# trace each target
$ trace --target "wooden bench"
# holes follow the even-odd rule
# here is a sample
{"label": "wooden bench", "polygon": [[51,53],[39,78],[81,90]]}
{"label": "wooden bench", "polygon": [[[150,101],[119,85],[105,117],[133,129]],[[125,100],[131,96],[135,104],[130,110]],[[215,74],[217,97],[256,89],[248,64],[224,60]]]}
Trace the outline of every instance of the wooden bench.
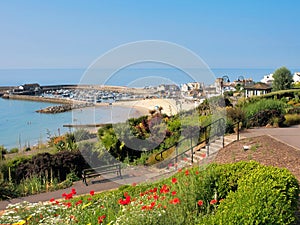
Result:
{"label": "wooden bench", "polygon": [[99,167],[92,168],[86,169],[85,168],[82,172],[82,180],[85,185],[88,186],[87,182],[87,178],[90,178],[100,176],[102,175],[111,173],[115,173],[122,178],[121,169],[121,165],[120,163],[116,163],[118,164],[107,165]]}

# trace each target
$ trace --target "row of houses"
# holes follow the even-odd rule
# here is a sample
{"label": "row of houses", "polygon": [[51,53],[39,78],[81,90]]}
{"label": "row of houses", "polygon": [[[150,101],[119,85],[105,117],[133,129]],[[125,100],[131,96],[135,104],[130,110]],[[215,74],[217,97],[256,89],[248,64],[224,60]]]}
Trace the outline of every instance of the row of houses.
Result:
{"label": "row of houses", "polygon": [[[269,75],[265,75],[261,81],[262,83],[269,84],[271,85],[274,80],[273,75],[274,74],[267,74]],[[300,82],[300,72],[295,72],[293,75],[293,81],[296,83]]]}

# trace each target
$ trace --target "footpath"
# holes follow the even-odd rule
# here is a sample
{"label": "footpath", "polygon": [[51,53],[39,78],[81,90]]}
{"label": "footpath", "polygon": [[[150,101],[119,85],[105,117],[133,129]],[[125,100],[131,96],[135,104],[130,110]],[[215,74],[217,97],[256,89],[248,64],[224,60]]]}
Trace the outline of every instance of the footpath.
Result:
{"label": "footpath", "polygon": [[0,201],[0,211],[5,209],[10,204],[14,204],[25,201],[28,202],[33,203],[49,201],[51,198],[58,199],[62,199],[62,193],[70,193],[73,188],[77,191],[77,196],[86,194],[92,191],[98,193],[104,191],[116,189],[121,186],[126,184],[130,185],[134,183],[150,182],[161,177],[161,173],[159,171],[155,170],[150,167],[138,166],[130,167],[122,170],[122,178],[118,177],[114,174],[109,174],[102,177],[97,177],[92,179],[88,179],[88,187],[81,181],[74,182],[74,183],[71,187],[64,189],[56,190],[58,191],[49,192],[23,197],[2,201]]}

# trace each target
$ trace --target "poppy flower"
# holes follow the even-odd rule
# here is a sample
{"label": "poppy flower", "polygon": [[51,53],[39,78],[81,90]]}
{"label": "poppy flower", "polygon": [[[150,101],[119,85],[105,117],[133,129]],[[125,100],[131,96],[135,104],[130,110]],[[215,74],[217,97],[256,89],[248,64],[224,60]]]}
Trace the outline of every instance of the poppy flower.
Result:
{"label": "poppy flower", "polygon": [[76,195],[76,190],[73,188],[72,187],[71,193],[74,195]]}
{"label": "poppy flower", "polygon": [[216,201],[218,200],[214,199],[210,201],[211,206],[212,205],[218,202]]}
{"label": "poppy flower", "polygon": [[129,196],[128,195],[125,199],[121,199],[119,200],[119,204],[124,205],[128,205],[131,201],[131,197]]}
{"label": "poppy flower", "polygon": [[98,219],[98,224],[104,223],[103,222],[106,217],[106,215],[101,215],[103,216],[99,216]]}
{"label": "poppy flower", "polygon": [[204,205],[203,204],[203,200],[199,200],[197,204],[200,206]]}
{"label": "poppy flower", "polygon": [[92,195],[93,197],[95,193],[92,189],[90,192],[91,197]]}
{"label": "poppy flower", "polygon": [[172,182],[173,184],[177,183],[177,179],[176,178],[172,178]]}
{"label": "poppy flower", "polygon": [[74,204],[77,206],[81,204],[82,204],[83,201],[81,200],[78,201]]}
{"label": "poppy flower", "polygon": [[178,193],[175,191],[173,191],[172,194],[174,196]]}
{"label": "poppy flower", "polygon": [[175,205],[180,203],[180,202],[179,198],[175,198],[171,200],[170,203],[170,204],[174,204]]}

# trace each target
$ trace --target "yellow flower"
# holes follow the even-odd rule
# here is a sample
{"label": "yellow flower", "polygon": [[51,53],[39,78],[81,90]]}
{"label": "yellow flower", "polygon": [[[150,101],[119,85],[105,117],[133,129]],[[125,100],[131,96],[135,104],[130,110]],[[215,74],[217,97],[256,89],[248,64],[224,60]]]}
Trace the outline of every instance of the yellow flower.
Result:
{"label": "yellow flower", "polygon": [[92,202],[88,203],[82,206],[82,210],[83,209],[91,205],[93,203],[90,203]]}
{"label": "yellow flower", "polygon": [[91,225],[91,223],[89,223],[86,225]]}
{"label": "yellow flower", "polygon": [[32,215],[31,215],[25,220],[28,221],[32,218]]}
{"label": "yellow flower", "polygon": [[22,225],[26,223],[26,220],[23,220],[16,223],[11,224],[13,225]]}

